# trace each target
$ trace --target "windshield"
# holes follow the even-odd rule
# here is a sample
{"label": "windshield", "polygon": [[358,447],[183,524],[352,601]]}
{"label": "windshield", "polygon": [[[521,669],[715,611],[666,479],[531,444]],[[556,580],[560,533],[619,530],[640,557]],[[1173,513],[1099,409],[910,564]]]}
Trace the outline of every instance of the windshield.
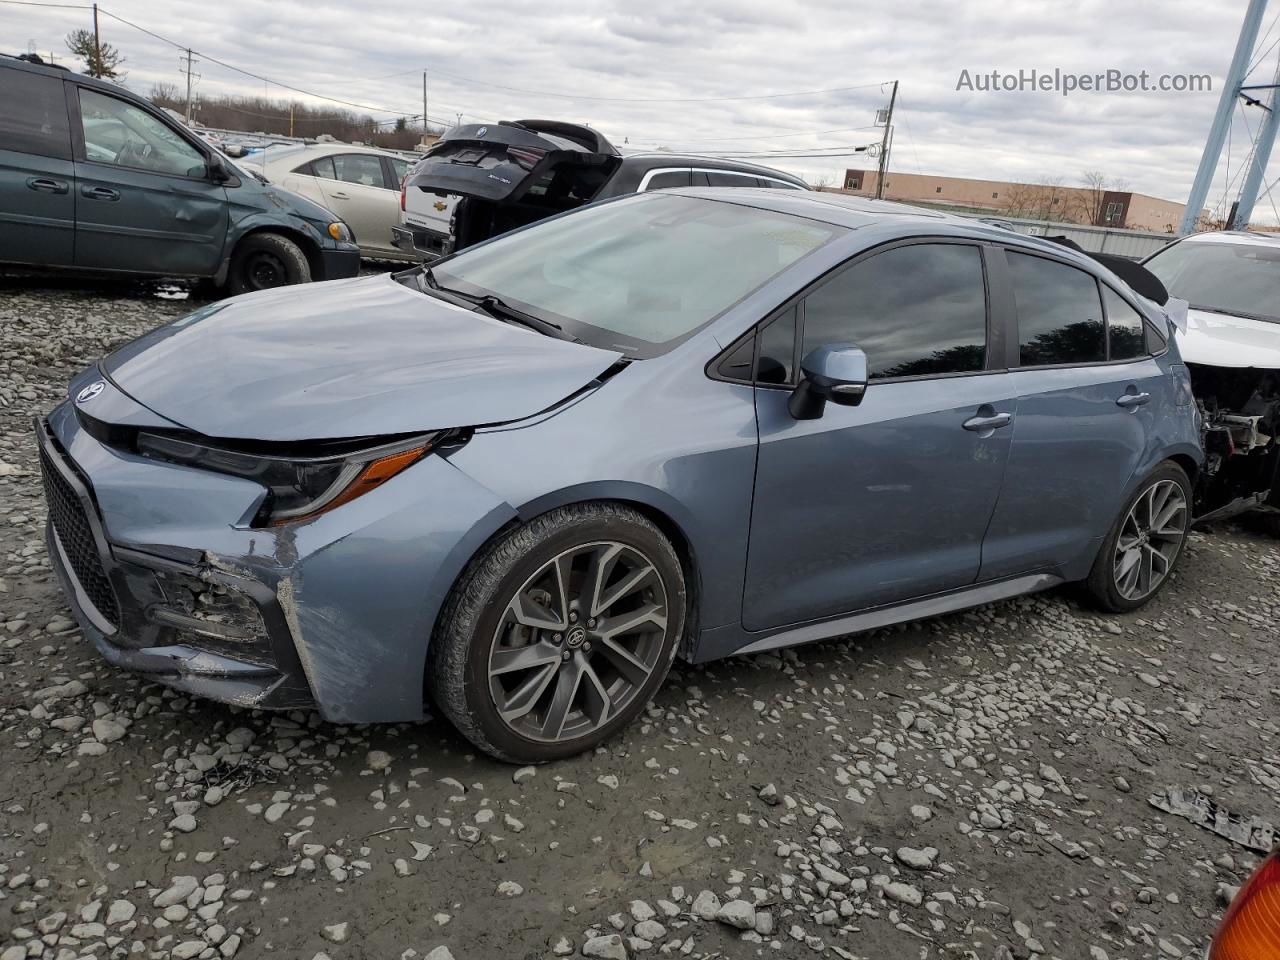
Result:
{"label": "windshield", "polygon": [[469,250],[435,266],[432,272],[439,285],[474,297],[494,295],[507,304],[562,327],[565,332],[585,342],[641,358],[654,356],[672,348],[797,260],[844,232],[843,227],[730,203],[668,194],[643,194],[579,211]]}
{"label": "windshield", "polygon": [[1145,267],[1160,279],[1172,296],[1186,300],[1194,308],[1280,323],[1280,244],[1273,246],[1255,243],[1188,242],[1176,242],[1146,261]]}

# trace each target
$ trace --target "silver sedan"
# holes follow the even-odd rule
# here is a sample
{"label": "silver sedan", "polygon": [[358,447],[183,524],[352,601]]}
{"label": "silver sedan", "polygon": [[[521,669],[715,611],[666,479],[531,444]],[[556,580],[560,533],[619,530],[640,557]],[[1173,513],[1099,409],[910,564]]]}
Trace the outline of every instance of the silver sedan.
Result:
{"label": "silver sedan", "polygon": [[392,245],[392,227],[400,222],[400,183],[412,162],[400,154],[365,146],[329,143],[311,145],[270,146],[247,155],[239,162],[251,164],[273,183],[309,198],[332,210],[350,227],[363,257],[404,260],[410,258]]}

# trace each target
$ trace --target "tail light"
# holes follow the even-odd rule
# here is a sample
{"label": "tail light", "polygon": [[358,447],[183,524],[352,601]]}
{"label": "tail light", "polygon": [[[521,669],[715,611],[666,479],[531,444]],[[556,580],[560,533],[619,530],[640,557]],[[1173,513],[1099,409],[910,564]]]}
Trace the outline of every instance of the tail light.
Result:
{"label": "tail light", "polygon": [[1268,856],[1236,895],[1223,918],[1211,945],[1208,960],[1280,960],[1280,849]]}
{"label": "tail light", "polygon": [[401,180],[400,189],[400,208],[402,212],[406,211],[406,188],[408,177],[407,173]]}
{"label": "tail light", "polygon": [[546,149],[534,147],[528,147],[508,146],[507,151],[508,158],[525,170],[532,170],[536,165],[547,153]]}

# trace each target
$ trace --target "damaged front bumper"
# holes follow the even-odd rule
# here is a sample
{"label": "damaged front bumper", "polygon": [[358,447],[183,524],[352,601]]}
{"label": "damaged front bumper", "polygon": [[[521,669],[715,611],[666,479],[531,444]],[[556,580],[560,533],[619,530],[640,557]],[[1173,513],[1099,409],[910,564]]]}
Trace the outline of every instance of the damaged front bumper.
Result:
{"label": "damaged front bumper", "polygon": [[185,692],[247,707],[281,709],[312,705],[312,697],[286,620],[274,592],[259,581],[218,570],[207,562],[187,563],[108,543],[90,490],[43,421],[36,428],[49,517],[45,527],[49,557],[78,623],[102,656],[113,665],[141,674]]}
{"label": "damaged front bumper", "polygon": [[[461,569],[488,537],[515,516],[513,509],[440,456],[429,456],[364,497],[311,521],[270,528],[250,526],[266,489],[243,478],[150,460],[91,436],[67,401],[36,426],[49,511],[48,552],[75,615],[88,638],[109,662],[189,693],[247,707],[278,709],[314,705],[328,721],[349,723],[411,721],[424,716],[423,686],[427,649],[439,609]],[[138,407],[126,421],[153,415]]]}

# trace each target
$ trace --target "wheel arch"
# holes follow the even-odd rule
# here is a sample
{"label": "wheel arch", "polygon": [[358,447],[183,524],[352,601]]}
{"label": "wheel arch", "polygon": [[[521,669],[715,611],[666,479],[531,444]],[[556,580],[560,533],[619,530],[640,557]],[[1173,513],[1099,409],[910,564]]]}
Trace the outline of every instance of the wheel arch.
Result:
{"label": "wheel arch", "polygon": [[324,261],[321,252],[319,240],[297,224],[272,218],[255,216],[240,222],[226,247],[226,253],[215,281],[220,285],[228,281],[232,261],[237,250],[247,237],[266,233],[275,233],[281,235],[297,244],[307,259],[313,280],[324,280]]}
{"label": "wheel arch", "polygon": [[[686,610],[684,634],[679,643],[679,656],[690,657],[698,635],[699,613],[702,593],[701,572],[697,551],[684,523],[679,518],[682,512],[678,503],[660,491],[640,484],[611,483],[606,485],[587,484],[562,490],[540,497],[517,508],[515,515],[499,526],[477,545],[455,575],[448,592],[452,591],[469,572],[473,562],[493,544],[512,531],[552,511],[569,506],[593,504],[612,504],[631,508],[652,522],[670,542],[680,560],[686,583]],[[435,642],[448,606],[447,600],[437,609],[428,644]],[[429,654],[424,665],[424,686],[431,659]]]}

